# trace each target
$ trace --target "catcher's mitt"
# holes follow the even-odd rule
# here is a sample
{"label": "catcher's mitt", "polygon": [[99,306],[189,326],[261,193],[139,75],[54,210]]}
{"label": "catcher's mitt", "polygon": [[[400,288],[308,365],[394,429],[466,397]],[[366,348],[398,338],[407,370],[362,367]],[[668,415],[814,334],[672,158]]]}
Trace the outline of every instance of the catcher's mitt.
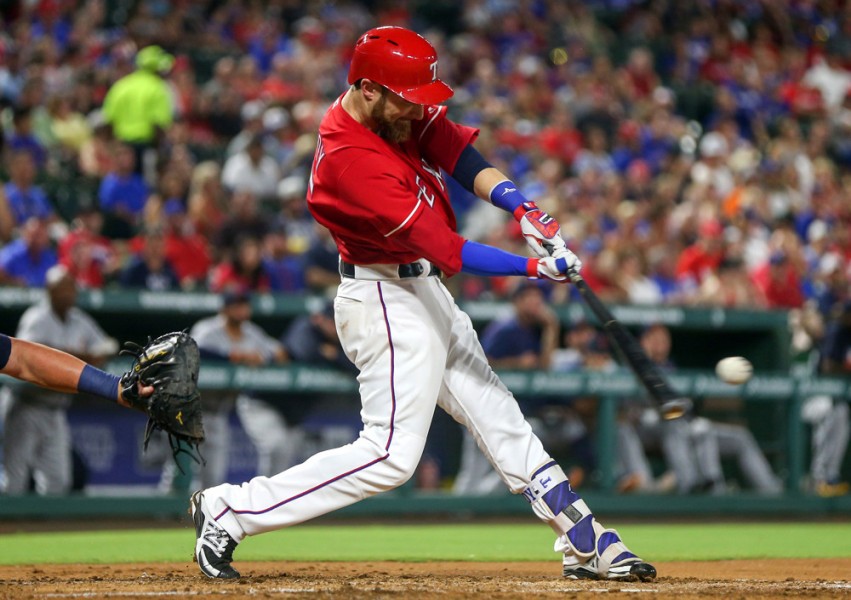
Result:
{"label": "catcher's mitt", "polygon": [[[200,398],[197,384],[200,365],[200,354],[195,340],[184,332],[174,332],[159,337],[142,346],[128,341],[121,353],[135,356],[132,368],[121,376],[122,397],[132,406],[145,412],[149,418],[145,431],[144,446],[145,451],[153,431],[159,429],[167,432],[174,458],[181,452],[185,452],[198,462],[203,461],[198,446],[204,439]],[[137,383],[154,387],[153,395],[140,397]]]}

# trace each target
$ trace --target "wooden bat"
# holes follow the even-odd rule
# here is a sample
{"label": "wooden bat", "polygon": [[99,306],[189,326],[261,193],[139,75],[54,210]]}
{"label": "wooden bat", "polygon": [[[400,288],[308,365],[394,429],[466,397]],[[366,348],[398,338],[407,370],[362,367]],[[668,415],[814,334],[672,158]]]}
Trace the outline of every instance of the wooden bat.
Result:
{"label": "wooden bat", "polygon": [[640,344],[624,325],[617,320],[594,292],[577,272],[570,270],[567,274],[584,299],[588,306],[600,322],[617,352],[628,365],[655,402],[661,416],[668,421],[682,417],[692,406],[691,400],[675,392],[660,369],[646,354]]}

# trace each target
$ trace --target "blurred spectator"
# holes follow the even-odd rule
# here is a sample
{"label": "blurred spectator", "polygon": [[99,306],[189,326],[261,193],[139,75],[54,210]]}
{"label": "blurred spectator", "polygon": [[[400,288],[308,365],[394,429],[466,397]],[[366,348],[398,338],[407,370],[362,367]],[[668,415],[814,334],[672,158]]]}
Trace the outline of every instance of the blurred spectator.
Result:
{"label": "blurred spectator", "polygon": [[103,114],[106,123],[111,124],[114,137],[129,145],[135,153],[134,171],[144,175],[147,181],[153,181],[152,167],[157,163],[156,150],[173,118],[173,101],[170,88],[162,76],[170,71],[175,59],[158,46],[152,45],[141,49],[135,57],[136,70],[115,82],[104,97]]}
{"label": "blurred spectator", "polygon": [[108,238],[101,234],[104,218],[94,205],[84,205],[72,222],[71,231],[61,239],[58,245],[58,261],[66,267],[79,286],[85,289],[90,288],[101,289],[107,281],[120,267],[120,258]]}
{"label": "blurred spectator", "polygon": [[141,252],[131,257],[127,264],[120,273],[119,281],[123,287],[156,291],[164,291],[180,289],[180,282],[176,273],[166,255],[166,235],[161,227],[151,226],[144,232]]}
{"label": "blurred spectator", "polygon": [[263,239],[270,228],[270,219],[260,212],[257,199],[253,192],[246,190],[234,192],[231,200],[229,210],[225,219],[218,228],[212,238],[213,246],[213,256],[218,261],[225,259],[234,252],[237,240],[242,237],[253,237],[257,239]]}
{"label": "blurred spectator", "polygon": [[81,174],[88,177],[100,179],[106,176],[112,169],[113,164],[112,139],[109,125],[103,122],[101,112],[97,112],[88,118],[91,123],[92,135],[84,141],[79,149],[78,164]]}
{"label": "blurred spectator", "polygon": [[36,175],[36,163],[31,152],[25,149],[21,149],[12,152],[9,157],[8,165],[10,181],[4,185],[6,200],[16,223],[19,227],[26,221],[33,217],[48,221],[55,221],[57,217],[50,201],[40,186],[35,185]]}
{"label": "blurred spectator", "polygon": [[260,100],[251,100],[243,104],[240,110],[240,115],[242,127],[238,133],[230,141],[227,146],[225,156],[226,160],[244,151],[251,140],[263,134],[263,121],[264,111],[266,107],[264,102]]}
{"label": "blurred spectator", "polygon": [[31,108],[26,106],[19,106],[14,109],[12,123],[13,128],[8,137],[6,143],[10,151],[14,153],[22,152],[27,153],[32,157],[36,169],[41,170],[45,168],[47,159],[47,152],[44,146],[33,133]]}
{"label": "blurred spectator", "polygon": [[269,275],[270,291],[289,293],[302,292],[305,288],[303,259],[301,255],[295,255],[291,253],[285,225],[281,223],[276,223],[270,229],[263,241],[263,269]]}
{"label": "blurred spectator", "polygon": [[608,143],[605,131],[601,127],[591,126],[586,132],[587,140],[585,146],[578,153],[573,164],[573,169],[576,174],[581,176],[586,170],[593,170],[602,175],[608,174],[615,171],[615,164],[611,156],[608,151]]}
{"label": "blurred spectator", "polygon": [[735,183],[732,172],[726,163],[730,152],[727,139],[720,132],[709,132],[701,139],[699,144],[700,158],[692,167],[690,173],[692,181],[701,186],[718,201],[725,199],[732,191]]}
{"label": "blurred spectator", "polygon": [[843,58],[836,42],[832,41],[827,45],[824,55],[815,57],[812,64],[804,75],[802,83],[819,90],[821,98],[828,113],[834,113],[839,109],[847,93],[851,88],[851,76],[847,64],[843,64]]}
{"label": "blurred spectator", "polygon": [[166,213],[171,214],[187,212],[188,180],[184,179],[177,169],[165,168],[159,178],[157,188],[147,197],[143,211],[143,224],[150,225],[162,223],[166,217]]}
{"label": "blurred spectator", "polygon": [[283,222],[287,237],[289,250],[295,254],[302,254],[307,250],[315,236],[314,221],[307,208],[306,199],[307,181],[302,175],[292,175],[281,180],[278,185],[277,196],[280,203],[280,210],[279,217]]}
{"label": "blurred spectator", "polygon": [[654,280],[647,276],[644,264],[643,255],[634,248],[625,248],[620,258],[621,268],[617,282],[626,294],[626,300],[632,304],[662,304],[663,297],[662,290]]}
{"label": "blurred spectator", "polygon": [[21,226],[19,238],[0,249],[0,284],[37,288],[44,287],[47,271],[56,264],[58,259],[56,253],[51,247],[46,222],[36,218],[30,218]]}
{"label": "blurred spectator", "polygon": [[232,156],[226,160],[222,172],[222,184],[232,192],[250,191],[261,201],[274,199],[281,176],[280,171],[275,159],[265,153],[262,136],[256,135],[249,139],[245,149]]}
{"label": "blurred spectator", "polygon": [[340,284],[339,263],[339,255],[334,241],[329,230],[316,222],[315,227],[316,236],[304,256],[305,281],[309,290],[316,293],[321,293]]}
{"label": "blurred spectator", "polygon": [[[35,491],[41,494],[63,494],[70,491],[72,478],[71,461],[71,437],[66,412],[72,400],[69,395],[27,385],[13,387],[13,399],[6,415],[4,449],[7,494],[19,494],[28,493],[31,478],[35,479]],[[49,270],[47,277],[47,299],[27,309],[22,316],[16,334],[18,338],[51,346],[69,353],[95,366],[101,366],[105,359],[118,351],[118,343],[107,335],[90,316],[75,306],[77,295],[76,285],[73,278],[63,266],[57,265]]]}
{"label": "blurred spectator", "polygon": [[204,161],[196,166],[193,170],[189,193],[188,208],[188,215],[197,233],[209,239],[224,221],[228,210],[226,193],[220,182],[220,165],[214,161]]}
{"label": "blurred spectator", "polygon": [[[815,396],[806,400],[802,407],[802,419],[812,425],[812,452],[810,475],[812,490],[820,496],[830,497],[848,494],[851,486],[841,478],[842,465],[846,455],[850,431],[848,399],[843,397]],[[837,306],[829,318],[820,347],[818,373],[823,376],[833,376],[848,377],[851,372],[851,302],[847,301]]]}
{"label": "blurred spectator", "polygon": [[188,290],[205,287],[208,279],[210,269],[213,263],[209,248],[208,240],[196,232],[186,213],[183,204],[179,201],[170,201],[163,204],[163,213],[166,237],[166,256],[168,261],[173,267],[183,289]]}
{"label": "blurred spectator", "polygon": [[101,182],[98,194],[101,209],[105,215],[104,236],[113,239],[125,240],[134,236],[141,221],[144,208],[149,195],[149,188],[140,174],[135,171],[136,157],[131,146],[117,141],[113,146],[114,160],[112,168]]}
{"label": "blurred spectator", "polygon": [[242,293],[259,292],[270,292],[272,284],[271,277],[263,260],[261,240],[251,236],[243,236],[238,239],[232,256],[214,267],[210,275],[210,290],[214,292],[238,292]]}
{"label": "blurred spectator", "polygon": [[285,108],[274,106],[265,110],[263,114],[262,121],[264,136],[264,149],[266,154],[274,159],[281,169],[285,170],[294,154],[296,137],[294,129],[291,125],[291,118]]}
{"label": "blurred spectator", "polygon": [[754,271],[752,279],[756,287],[765,299],[768,308],[799,308],[803,302],[803,297],[801,289],[801,284],[795,269],[786,253],[781,250],[776,250],[770,256],[768,260]]}
{"label": "blurred spectator", "polygon": [[242,98],[233,85],[233,78],[236,66],[236,62],[233,56],[224,56],[216,61],[211,79],[202,83],[198,99],[197,116],[204,121],[210,132],[216,139],[230,139],[237,135],[242,124],[240,117],[240,108],[242,104]]}
{"label": "blurred spectator", "polygon": [[48,105],[48,111],[51,117],[51,131],[58,144],[69,154],[77,153],[92,136],[92,130],[85,116],[74,109],[70,97],[57,95],[50,99]]}
{"label": "blurred spectator", "polygon": [[738,308],[752,308],[765,306],[764,297],[754,285],[748,274],[742,259],[734,256],[727,256],[719,264],[717,273],[711,273],[701,284],[695,299],[697,303],[707,305],[733,309]]}
{"label": "blurred spectator", "polygon": [[675,273],[685,287],[693,292],[698,288],[700,284],[710,276],[717,273],[718,267],[723,259],[723,228],[720,222],[714,219],[704,220],[699,226],[697,240],[683,250],[678,259]]}

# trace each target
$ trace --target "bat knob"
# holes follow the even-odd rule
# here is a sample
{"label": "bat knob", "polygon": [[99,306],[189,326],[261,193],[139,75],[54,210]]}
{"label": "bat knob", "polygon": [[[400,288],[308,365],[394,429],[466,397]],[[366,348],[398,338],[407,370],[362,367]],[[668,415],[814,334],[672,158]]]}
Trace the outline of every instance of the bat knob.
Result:
{"label": "bat knob", "polygon": [[673,420],[678,419],[690,412],[693,406],[691,399],[687,398],[678,398],[664,402],[659,409],[660,414],[664,420]]}

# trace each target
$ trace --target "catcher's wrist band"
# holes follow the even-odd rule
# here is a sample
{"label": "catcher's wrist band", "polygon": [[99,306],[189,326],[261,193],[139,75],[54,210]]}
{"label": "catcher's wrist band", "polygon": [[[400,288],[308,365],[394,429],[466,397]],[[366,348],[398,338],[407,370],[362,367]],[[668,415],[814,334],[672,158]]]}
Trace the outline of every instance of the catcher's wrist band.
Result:
{"label": "catcher's wrist band", "polygon": [[115,375],[105,372],[90,365],[86,365],[81,373],[77,386],[78,392],[89,393],[117,402],[118,398],[119,377]]}

